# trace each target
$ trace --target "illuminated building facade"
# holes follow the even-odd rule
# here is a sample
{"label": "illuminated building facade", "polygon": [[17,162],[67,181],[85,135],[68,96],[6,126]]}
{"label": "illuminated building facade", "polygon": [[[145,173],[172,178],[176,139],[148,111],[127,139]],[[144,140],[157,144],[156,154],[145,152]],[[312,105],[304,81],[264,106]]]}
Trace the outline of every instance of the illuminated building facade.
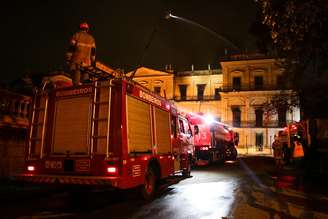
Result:
{"label": "illuminated building facade", "polygon": [[146,68],[139,68],[136,73],[134,79],[146,87],[175,102],[178,107],[184,111],[191,112],[201,112],[210,114],[215,117],[220,121],[231,125],[239,134],[239,147],[245,147],[260,146],[268,147],[272,142],[275,134],[287,123],[291,121],[298,121],[300,118],[300,111],[297,107],[290,110],[280,111],[268,116],[263,108],[265,103],[270,100],[273,96],[280,95],[282,90],[286,92],[291,92],[283,87],[282,69],[276,65],[275,59],[265,58],[236,57],[225,61],[220,61],[221,69],[211,69],[210,67],[206,70],[194,70],[182,72],[164,71],[158,71]]}
{"label": "illuminated building facade", "polygon": [[13,92],[0,88],[0,179],[17,173],[21,171],[23,167],[24,161],[24,146],[26,141],[27,129],[29,125],[30,109],[31,111],[32,103],[31,97]]}

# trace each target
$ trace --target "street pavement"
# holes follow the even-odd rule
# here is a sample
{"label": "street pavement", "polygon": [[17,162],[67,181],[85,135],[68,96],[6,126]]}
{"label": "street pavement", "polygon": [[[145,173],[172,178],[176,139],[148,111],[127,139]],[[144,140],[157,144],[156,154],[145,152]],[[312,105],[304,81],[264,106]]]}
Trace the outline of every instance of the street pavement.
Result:
{"label": "street pavement", "polygon": [[192,172],[192,177],[188,178],[177,177],[174,182],[162,187],[154,201],[148,202],[141,200],[135,191],[117,191],[113,192],[97,190],[88,192],[83,190],[74,192],[60,189],[51,190],[46,187],[41,188],[9,185],[10,191],[4,186],[0,187],[0,206],[1,218],[37,219],[42,218],[95,218],[150,219],[154,218],[159,219],[192,219],[196,218],[207,219],[233,218],[240,219],[266,218],[273,219],[283,218],[292,219],[296,218],[309,219],[321,219],[328,218],[328,196],[327,181],[322,177],[310,177],[291,166],[286,166],[282,169],[276,169],[273,158],[269,155],[254,151],[255,154],[241,154],[236,162],[228,162],[224,165],[213,165],[194,168]]}
{"label": "street pavement", "polygon": [[250,146],[252,147],[237,147],[238,155],[241,156],[273,156],[273,152],[272,148],[266,147],[265,147],[261,150],[257,150],[259,149],[255,146]]}
{"label": "street pavement", "polygon": [[328,192],[326,187],[327,183],[325,178],[308,176],[302,171],[296,169],[290,166],[286,166],[282,169],[263,168],[262,170],[258,170],[255,175],[252,166],[248,164],[250,160],[244,159],[246,160],[241,159],[240,162],[241,166],[250,179],[248,184],[241,185],[236,193],[236,199],[234,208],[231,211],[230,218],[237,218],[300,218],[304,219],[323,218],[328,218]]}
{"label": "street pavement", "polygon": [[[311,175],[306,172],[304,167],[296,167],[295,164],[284,165],[280,170],[274,167],[273,149],[269,148],[264,148],[260,151],[255,147],[238,148],[240,165],[245,171],[252,183],[240,187],[240,191],[236,193],[236,205],[231,211],[230,217],[235,218],[300,218],[308,219],[315,218],[328,218],[328,177],[323,175]],[[251,162],[263,165],[263,169],[259,168],[255,172],[252,170],[257,168],[253,165],[247,165]],[[267,163],[271,161],[271,165],[266,165],[258,161],[259,159],[266,160]]]}

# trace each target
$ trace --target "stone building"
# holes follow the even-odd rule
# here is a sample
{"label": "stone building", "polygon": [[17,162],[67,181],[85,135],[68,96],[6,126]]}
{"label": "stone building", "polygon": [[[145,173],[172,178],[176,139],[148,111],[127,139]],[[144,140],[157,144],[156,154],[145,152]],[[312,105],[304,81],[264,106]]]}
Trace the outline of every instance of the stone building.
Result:
{"label": "stone building", "polygon": [[143,67],[138,69],[135,75],[134,79],[146,87],[175,102],[180,109],[187,112],[201,112],[210,114],[215,117],[220,121],[231,125],[238,134],[240,139],[239,146],[244,147],[262,146],[267,147],[271,145],[274,136],[287,123],[291,121],[298,121],[300,118],[300,110],[296,108],[280,111],[274,114],[268,114],[263,107],[273,96],[281,95],[281,91],[284,90],[284,96],[292,92],[283,86],[283,71],[276,63],[274,59],[263,57],[237,56],[220,62],[221,69],[213,69],[209,68],[205,70],[194,70],[182,72],[164,71],[158,71]]}
{"label": "stone building", "polygon": [[11,175],[22,171],[23,166],[24,162],[24,150],[27,132],[27,129],[29,125],[29,120],[31,105],[31,97],[8,91],[7,89],[0,89],[0,178],[7,177]]}

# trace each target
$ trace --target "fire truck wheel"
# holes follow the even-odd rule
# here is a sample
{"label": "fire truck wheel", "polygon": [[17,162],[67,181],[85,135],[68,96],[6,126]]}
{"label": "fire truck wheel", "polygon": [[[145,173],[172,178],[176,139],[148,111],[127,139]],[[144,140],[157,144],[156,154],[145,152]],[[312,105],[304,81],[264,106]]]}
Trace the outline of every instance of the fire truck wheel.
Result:
{"label": "fire truck wheel", "polygon": [[226,160],[233,160],[233,161],[237,159],[237,151],[235,147],[231,146],[227,148],[226,151]]}
{"label": "fire truck wheel", "polygon": [[142,195],[145,200],[150,200],[154,198],[156,190],[156,175],[154,169],[150,167],[147,171],[145,175],[145,181],[143,186],[142,187]]}
{"label": "fire truck wheel", "polygon": [[236,148],[234,148],[233,151],[233,158],[231,159],[236,160],[237,160],[238,153]]}
{"label": "fire truck wheel", "polygon": [[188,160],[188,163],[186,169],[183,169],[182,173],[183,177],[190,177],[191,169],[191,160]]}

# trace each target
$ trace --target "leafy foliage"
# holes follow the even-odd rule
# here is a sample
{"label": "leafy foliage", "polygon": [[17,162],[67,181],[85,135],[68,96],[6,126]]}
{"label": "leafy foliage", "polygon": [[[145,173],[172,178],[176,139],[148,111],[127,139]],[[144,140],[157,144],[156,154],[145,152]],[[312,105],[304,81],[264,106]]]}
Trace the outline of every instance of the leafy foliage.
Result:
{"label": "leafy foliage", "polygon": [[[310,116],[317,114],[316,109],[312,106],[315,104],[322,104],[328,100],[326,96],[320,95],[328,92],[328,79],[327,75],[328,71],[328,6],[328,1],[324,0],[256,0],[261,12],[261,21],[268,29],[271,39],[271,45],[273,45],[281,66],[285,69],[285,78],[288,80],[300,97],[300,103],[306,114]],[[261,40],[265,36],[259,36]]]}
{"label": "leafy foliage", "polygon": [[272,97],[270,100],[263,104],[263,109],[267,118],[269,118],[274,115],[277,115],[279,112],[284,111],[284,112],[288,111],[292,111],[294,108],[299,106],[299,101],[298,94],[295,92],[288,90],[282,90],[280,93]]}

